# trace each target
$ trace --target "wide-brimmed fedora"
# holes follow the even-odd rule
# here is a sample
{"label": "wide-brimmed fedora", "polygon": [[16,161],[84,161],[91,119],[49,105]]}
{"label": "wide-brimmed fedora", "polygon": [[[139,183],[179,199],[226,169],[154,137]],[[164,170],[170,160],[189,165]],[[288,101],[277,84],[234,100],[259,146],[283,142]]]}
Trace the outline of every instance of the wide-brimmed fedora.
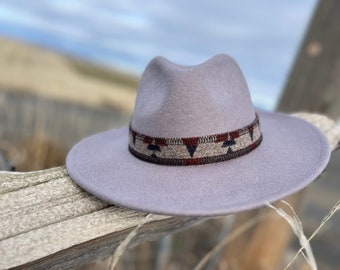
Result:
{"label": "wide-brimmed fedora", "polygon": [[259,111],[254,109],[245,79],[237,63],[228,55],[220,54],[199,65],[193,66],[177,65],[162,57],[155,57],[145,69],[139,84],[135,106],[129,127],[111,130],[85,138],[73,147],[67,156],[66,167],[71,178],[84,189],[98,197],[113,204],[147,212],[172,215],[207,216],[227,214],[262,206],[266,203],[275,201],[299,190],[315,179],[324,169],[330,157],[330,147],[326,138],[316,127],[300,119],[284,114]]}

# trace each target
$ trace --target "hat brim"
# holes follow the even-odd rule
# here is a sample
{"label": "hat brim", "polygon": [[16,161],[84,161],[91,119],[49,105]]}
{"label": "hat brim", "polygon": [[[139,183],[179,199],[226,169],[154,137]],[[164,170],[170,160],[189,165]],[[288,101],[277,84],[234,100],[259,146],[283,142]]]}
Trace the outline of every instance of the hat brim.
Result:
{"label": "hat brim", "polygon": [[317,128],[303,120],[283,114],[268,112],[258,112],[263,136],[263,141],[255,150],[243,156],[227,161],[213,164],[190,166],[169,166],[153,164],[138,159],[128,152],[128,131],[127,127],[100,133],[84,139],[74,146],[68,154],[66,164],[67,170],[70,176],[78,185],[99,198],[113,204],[146,212],[170,215],[205,216],[222,215],[260,207],[269,202],[276,201],[301,189],[317,178],[325,168],[330,157],[330,146],[325,136]]}

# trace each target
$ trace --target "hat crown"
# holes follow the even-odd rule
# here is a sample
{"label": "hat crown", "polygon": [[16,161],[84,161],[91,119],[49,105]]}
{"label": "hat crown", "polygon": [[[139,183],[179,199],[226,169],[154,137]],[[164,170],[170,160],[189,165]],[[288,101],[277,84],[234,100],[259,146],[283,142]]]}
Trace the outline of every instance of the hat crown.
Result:
{"label": "hat crown", "polygon": [[230,57],[220,53],[202,64],[194,66],[183,66],[175,64],[163,57],[155,57],[145,69],[139,84],[135,107],[131,123],[133,129],[141,133],[156,137],[185,137],[202,136],[226,132],[241,128],[254,121],[255,113],[251,100],[247,84],[237,63]]}

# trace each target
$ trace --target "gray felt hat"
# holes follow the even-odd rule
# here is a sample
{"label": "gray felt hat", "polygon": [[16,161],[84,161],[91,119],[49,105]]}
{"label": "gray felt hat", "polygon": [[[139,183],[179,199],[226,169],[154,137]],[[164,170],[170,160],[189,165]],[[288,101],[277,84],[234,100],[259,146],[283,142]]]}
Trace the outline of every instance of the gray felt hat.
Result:
{"label": "gray felt hat", "polygon": [[181,66],[175,64],[160,56],[152,60],[144,71],[139,85],[134,112],[129,126],[96,134],[81,141],[72,148],[67,157],[66,166],[69,174],[74,181],[89,192],[100,198],[113,204],[147,212],[173,215],[206,216],[227,214],[262,206],[267,202],[273,202],[301,189],[315,179],[324,169],[330,157],[330,147],[326,138],[317,128],[302,120],[288,115],[270,112],[255,111],[245,79],[236,62],[227,55],[220,54],[197,66]]}

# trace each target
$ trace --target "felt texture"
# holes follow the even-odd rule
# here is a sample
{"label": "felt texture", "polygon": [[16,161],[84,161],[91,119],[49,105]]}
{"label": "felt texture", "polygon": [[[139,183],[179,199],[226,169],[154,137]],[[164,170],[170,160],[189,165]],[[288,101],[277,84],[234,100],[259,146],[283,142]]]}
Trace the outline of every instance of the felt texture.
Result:
{"label": "felt texture", "polygon": [[241,128],[251,123],[256,118],[246,81],[237,63],[230,56],[220,54],[199,65],[193,66],[182,66],[174,64],[163,57],[157,57],[150,62],[143,74],[138,88],[134,112],[132,118],[131,127],[138,132],[154,137],[195,137],[223,133]]}
{"label": "felt texture", "polygon": [[[268,202],[273,202],[301,189],[315,179],[324,169],[330,157],[330,147],[326,138],[317,128],[300,119],[282,114],[266,112],[258,112],[263,140],[258,147],[246,155],[222,162],[203,165],[180,166],[159,165],[140,160],[128,151],[129,131],[128,127],[96,134],[83,140],[73,147],[67,156],[66,167],[69,174],[75,182],[89,192],[110,203],[147,212],[172,215],[205,216],[228,214],[261,206]],[[255,117],[255,112],[246,82],[238,65],[230,56],[220,54],[199,65],[190,67],[177,65],[162,57],[156,57],[146,68],[139,84],[135,107],[130,126],[138,132],[154,137],[172,137],[179,138],[211,135],[235,130],[251,123]]]}
{"label": "felt texture", "polygon": [[272,202],[280,199],[303,188],[316,178],[324,169],[330,157],[330,148],[326,138],[318,129],[303,120],[286,115],[274,113],[258,112],[263,136],[263,141],[255,150],[245,155],[232,160],[213,164],[190,166],[169,166],[153,164],[137,159],[128,150],[128,127],[108,131],[94,135],[83,140],[73,147],[68,155],[66,165],[69,174],[76,183],[92,194],[110,203],[147,212],[171,215],[204,216],[222,215],[263,206],[267,202]]}

